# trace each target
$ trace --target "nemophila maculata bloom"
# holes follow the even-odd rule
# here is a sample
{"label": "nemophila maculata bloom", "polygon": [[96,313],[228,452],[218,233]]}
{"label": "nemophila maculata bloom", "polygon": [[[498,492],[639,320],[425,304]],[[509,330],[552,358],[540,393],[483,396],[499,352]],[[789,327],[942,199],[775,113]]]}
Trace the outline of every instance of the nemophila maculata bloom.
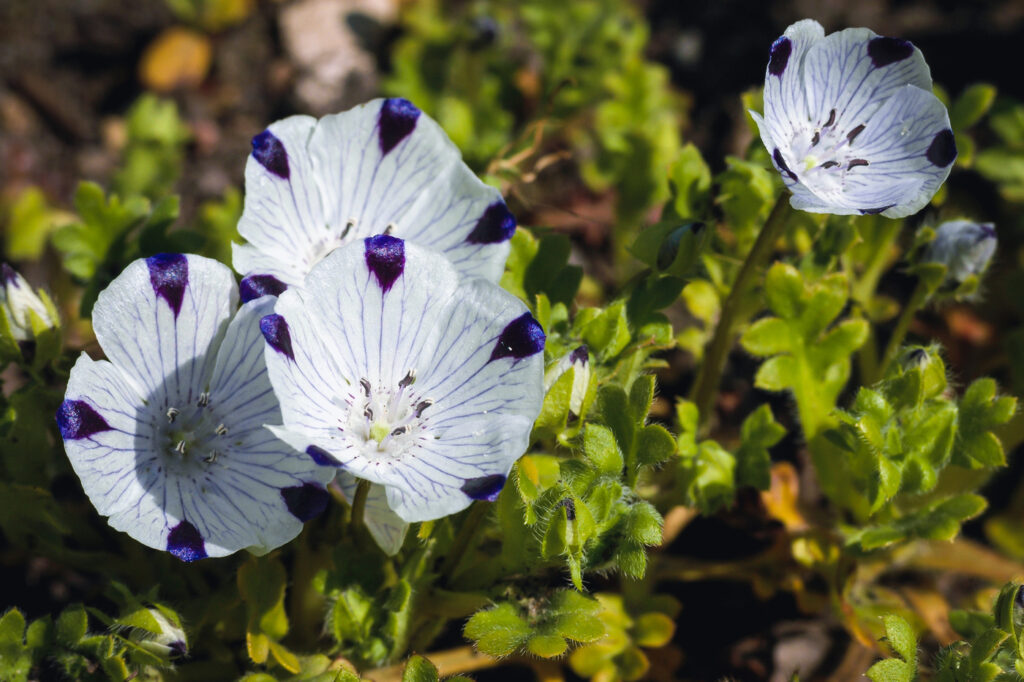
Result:
{"label": "nemophila maculata bloom", "polygon": [[791,206],[805,211],[838,214],[880,214],[893,218],[909,216],[925,206],[948,176],[957,154],[947,112],[933,92],[930,71],[920,51],[908,41],[880,36],[865,28],[847,29],[825,36],[822,26],[812,20],[804,20],[791,25],[772,47],[765,77],[763,118],[755,113],[762,140],[792,194]]}
{"label": "nemophila maculata bloom", "polygon": [[234,277],[225,265],[195,255],[163,254],[131,263],[100,295],[93,310],[93,328],[108,360],[95,361],[83,352],[74,366],[57,420],[69,459],[93,505],[113,526],[152,548],[168,551],[184,561],[230,554],[245,547],[259,553],[278,547],[296,536],[304,522],[324,510],[329,498],[324,486],[334,475],[275,437],[263,424],[280,422],[280,409],[267,375],[259,322],[273,308],[273,297],[264,297],[239,307]]}
{"label": "nemophila maculata bloom", "polygon": [[941,263],[947,267],[947,278],[954,283],[961,283],[971,276],[980,276],[985,270],[994,255],[997,245],[996,231],[993,223],[977,223],[965,220],[943,222],[936,230],[936,236],[928,246],[923,256],[923,261]]}
{"label": "nemophila maculata bloom", "polygon": [[21,345],[34,339],[33,327],[33,316],[44,327],[53,327],[56,323],[55,312],[48,307],[21,274],[5,263],[0,265],[0,309],[4,315],[12,336]]}
{"label": "nemophila maculata bloom", "polygon": [[288,286],[300,284],[313,266],[337,247],[376,234],[389,234],[442,252],[461,273],[497,281],[502,273],[516,223],[497,190],[482,183],[462,161],[460,152],[435,121],[404,99],[377,99],[348,111],[319,119],[297,115],[275,122],[252,140],[252,152],[245,170],[246,200],[238,231],[248,244],[234,246],[233,265],[243,276],[242,301],[264,294],[278,295]]}
{"label": "nemophila maculata bloom", "polygon": [[495,500],[514,461],[523,454],[543,399],[543,331],[520,300],[485,279],[463,277],[441,254],[391,236],[379,235],[340,248],[316,265],[302,286],[290,288],[277,301],[274,312],[261,320],[271,381],[282,405],[283,426],[273,431],[319,464],[339,467],[352,476],[383,486],[388,507],[405,523],[436,519],[462,510],[475,500]]}

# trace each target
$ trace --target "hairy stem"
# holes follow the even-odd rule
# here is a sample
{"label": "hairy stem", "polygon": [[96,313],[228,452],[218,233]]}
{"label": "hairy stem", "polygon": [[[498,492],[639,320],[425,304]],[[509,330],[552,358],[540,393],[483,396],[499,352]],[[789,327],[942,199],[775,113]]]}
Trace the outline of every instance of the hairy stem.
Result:
{"label": "hairy stem", "polygon": [[884,352],[881,363],[877,367],[875,376],[866,377],[871,380],[865,383],[869,384],[874,383],[880,379],[888,366],[895,358],[902,345],[914,316],[924,305],[930,297],[932,289],[924,279],[919,279],[918,283],[909,300],[902,310],[895,327]]}
{"label": "hairy stem", "polygon": [[743,300],[755,282],[758,274],[771,254],[773,246],[782,233],[790,211],[789,192],[783,191],[777,200],[740,270],[731,290],[722,307],[720,318],[712,338],[708,345],[691,393],[691,399],[696,403],[701,424],[707,426],[714,400],[729,351],[734,343],[735,329],[738,324]]}
{"label": "hairy stem", "polygon": [[450,585],[460,563],[488,510],[488,504],[478,501],[472,505],[448,551],[441,569],[443,584]]}

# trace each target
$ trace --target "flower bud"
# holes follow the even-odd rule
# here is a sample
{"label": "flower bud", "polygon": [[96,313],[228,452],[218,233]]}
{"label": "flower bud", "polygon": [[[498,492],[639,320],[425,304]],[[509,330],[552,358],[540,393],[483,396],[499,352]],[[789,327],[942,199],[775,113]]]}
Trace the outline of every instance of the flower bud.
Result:
{"label": "flower bud", "polygon": [[545,391],[549,390],[554,383],[566,372],[571,368],[574,372],[569,407],[570,412],[576,416],[580,416],[590,380],[589,350],[586,345],[582,345],[564,355],[551,365],[545,374]]}
{"label": "flower bud", "polygon": [[947,266],[947,280],[958,285],[972,276],[980,277],[990,262],[995,252],[997,243],[996,232],[993,223],[976,223],[965,220],[946,221],[937,228],[935,238],[926,248],[923,258],[924,262],[934,262]]}
{"label": "flower bud", "polygon": [[149,612],[156,622],[158,628],[156,632],[140,629],[136,630],[140,646],[155,655],[168,659],[185,656],[188,650],[186,635],[178,622],[172,622],[161,610],[150,607]]}
{"label": "flower bud", "polygon": [[33,321],[33,313],[46,328],[56,327],[55,311],[49,308],[23,277],[7,264],[0,264],[0,279],[2,283],[0,290],[0,310],[6,318],[8,327],[15,341],[22,343],[32,341],[35,337]]}

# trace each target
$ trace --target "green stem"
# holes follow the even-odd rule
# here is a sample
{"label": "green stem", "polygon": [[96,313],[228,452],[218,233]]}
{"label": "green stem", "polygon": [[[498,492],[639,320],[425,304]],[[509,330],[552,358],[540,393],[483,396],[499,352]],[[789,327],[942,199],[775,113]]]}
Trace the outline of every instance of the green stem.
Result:
{"label": "green stem", "polygon": [[475,502],[471,507],[448,551],[441,569],[442,580],[444,585],[450,585],[460,563],[488,510],[488,505],[482,502]]}
{"label": "green stem", "polygon": [[865,384],[872,384],[881,379],[881,375],[895,358],[905,338],[914,317],[927,301],[932,293],[932,289],[922,277],[918,283],[909,300],[901,312],[875,375],[867,378],[871,380]]}
{"label": "green stem", "polygon": [[703,426],[707,425],[729,351],[733,345],[735,330],[744,298],[754,284],[758,273],[771,254],[775,243],[783,232],[790,211],[789,192],[782,191],[740,270],[731,290],[722,307],[720,318],[711,341],[708,345],[691,393],[691,398],[696,404],[700,421]]}
{"label": "green stem", "polygon": [[358,536],[359,529],[364,525],[364,516],[366,503],[371,483],[364,479],[360,479],[357,486],[353,500],[350,521],[350,527],[353,536]]}
{"label": "green stem", "polygon": [[[881,236],[877,240],[860,276],[856,278],[851,289],[851,297],[860,307],[870,320],[869,309],[877,289],[878,282],[890,262],[892,247],[900,233],[902,222],[894,220],[883,220]],[[878,350],[874,333],[874,325],[871,325],[868,338],[857,352],[857,359],[861,377],[868,378],[878,376]]]}

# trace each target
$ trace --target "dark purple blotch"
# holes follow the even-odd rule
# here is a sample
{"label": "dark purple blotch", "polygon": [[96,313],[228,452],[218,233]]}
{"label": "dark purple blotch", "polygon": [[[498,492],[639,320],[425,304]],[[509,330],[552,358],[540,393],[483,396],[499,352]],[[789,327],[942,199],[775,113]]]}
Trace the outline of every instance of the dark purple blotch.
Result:
{"label": "dark purple blotch", "polygon": [[323,487],[308,482],[298,486],[290,487],[281,489],[281,494],[290,513],[303,522],[313,519],[323,513],[327,507],[329,499],[329,494]]}
{"label": "dark purple blotch", "polygon": [[383,156],[387,154],[414,130],[421,112],[418,108],[406,99],[398,98],[390,98],[385,100],[380,110],[378,130],[380,147]]}
{"label": "dark purple blotch", "polygon": [[879,214],[891,208],[897,204],[890,204],[882,207],[862,209],[858,209],[862,215],[874,215]]}
{"label": "dark purple blotch", "polygon": [[931,143],[926,153],[927,159],[933,164],[939,167],[945,167],[950,165],[957,157],[957,151],[953,132],[949,129],[945,129],[936,134]]}
{"label": "dark purple blotch", "polygon": [[519,360],[544,350],[545,335],[539,323],[528,313],[524,313],[506,326],[499,336],[489,361],[508,357]]}
{"label": "dark purple blotch", "polygon": [[771,48],[768,69],[769,73],[780,78],[786,67],[792,51],[792,43],[789,38],[782,36],[777,39],[773,44]]}
{"label": "dark purple blotch", "polygon": [[977,226],[980,231],[978,239],[978,242],[988,239],[993,239],[997,238],[997,234],[994,223],[978,223]]}
{"label": "dark purple blotch", "polygon": [[290,176],[290,171],[287,152],[282,142],[268,130],[266,130],[252,138],[252,155],[265,169],[283,179],[287,180]]}
{"label": "dark purple blotch", "polygon": [[777,166],[781,172],[789,176],[795,183],[799,180],[796,174],[790,170],[778,148],[776,148],[773,153],[773,158]]}
{"label": "dark purple blotch", "polygon": [[506,481],[506,476],[499,474],[491,475],[468,479],[464,483],[460,489],[469,497],[476,500],[481,500],[492,501],[496,500]]}
{"label": "dark purple blotch", "polygon": [[573,498],[563,498],[558,504],[559,507],[563,507],[566,512],[566,517],[568,521],[576,521],[576,507]]}
{"label": "dark purple blotch", "polygon": [[294,355],[291,341],[289,328],[284,317],[278,314],[270,314],[261,318],[259,326],[262,333],[266,341],[273,349],[294,361]]}
{"label": "dark purple blotch", "polygon": [[384,292],[388,292],[399,276],[403,273],[405,264],[404,241],[398,238],[387,235],[378,235],[364,239],[365,259],[368,267],[375,277]]}
{"label": "dark purple blotch", "polygon": [[5,285],[10,284],[19,287],[19,282],[18,273],[10,266],[6,263],[2,263],[0,266],[0,279]]}
{"label": "dark purple blotch", "polygon": [[239,287],[241,302],[245,303],[267,295],[278,296],[287,289],[287,285],[282,282],[272,275],[266,274],[258,274],[256,275],[248,275],[241,280]]}
{"label": "dark purple blotch", "polygon": [[187,644],[183,641],[177,640],[169,645],[170,653],[170,658],[179,658],[187,655]]}
{"label": "dark purple blotch", "polygon": [[183,520],[170,531],[167,541],[167,551],[184,562],[190,562],[207,557],[203,538],[195,526],[186,520]]}
{"label": "dark purple blotch", "polygon": [[589,348],[585,345],[581,345],[572,351],[569,358],[571,364],[587,364],[589,357]]}
{"label": "dark purple blotch", "polygon": [[499,200],[489,205],[471,232],[465,240],[470,243],[483,244],[498,243],[510,240],[516,228],[516,220],[503,201]]}
{"label": "dark purple blotch", "polygon": [[306,448],[305,452],[310,456],[317,465],[339,467],[341,466],[341,462],[337,459],[328,451],[315,445],[311,445]]}
{"label": "dark purple blotch", "polygon": [[915,52],[913,44],[905,40],[888,37],[876,37],[869,41],[867,49],[868,54],[877,69],[908,58]]}
{"label": "dark purple blotch", "polygon": [[64,400],[56,412],[56,420],[63,440],[72,440],[88,438],[97,433],[113,429],[106,421],[91,405],[81,400]]}
{"label": "dark purple blotch", "polygon": [[146,259],[151,285],[157,297],[165,300],[174,314],[175,318],[179,315],[185,290],[188,284],[188,260],[183,254],[161,253]]}

